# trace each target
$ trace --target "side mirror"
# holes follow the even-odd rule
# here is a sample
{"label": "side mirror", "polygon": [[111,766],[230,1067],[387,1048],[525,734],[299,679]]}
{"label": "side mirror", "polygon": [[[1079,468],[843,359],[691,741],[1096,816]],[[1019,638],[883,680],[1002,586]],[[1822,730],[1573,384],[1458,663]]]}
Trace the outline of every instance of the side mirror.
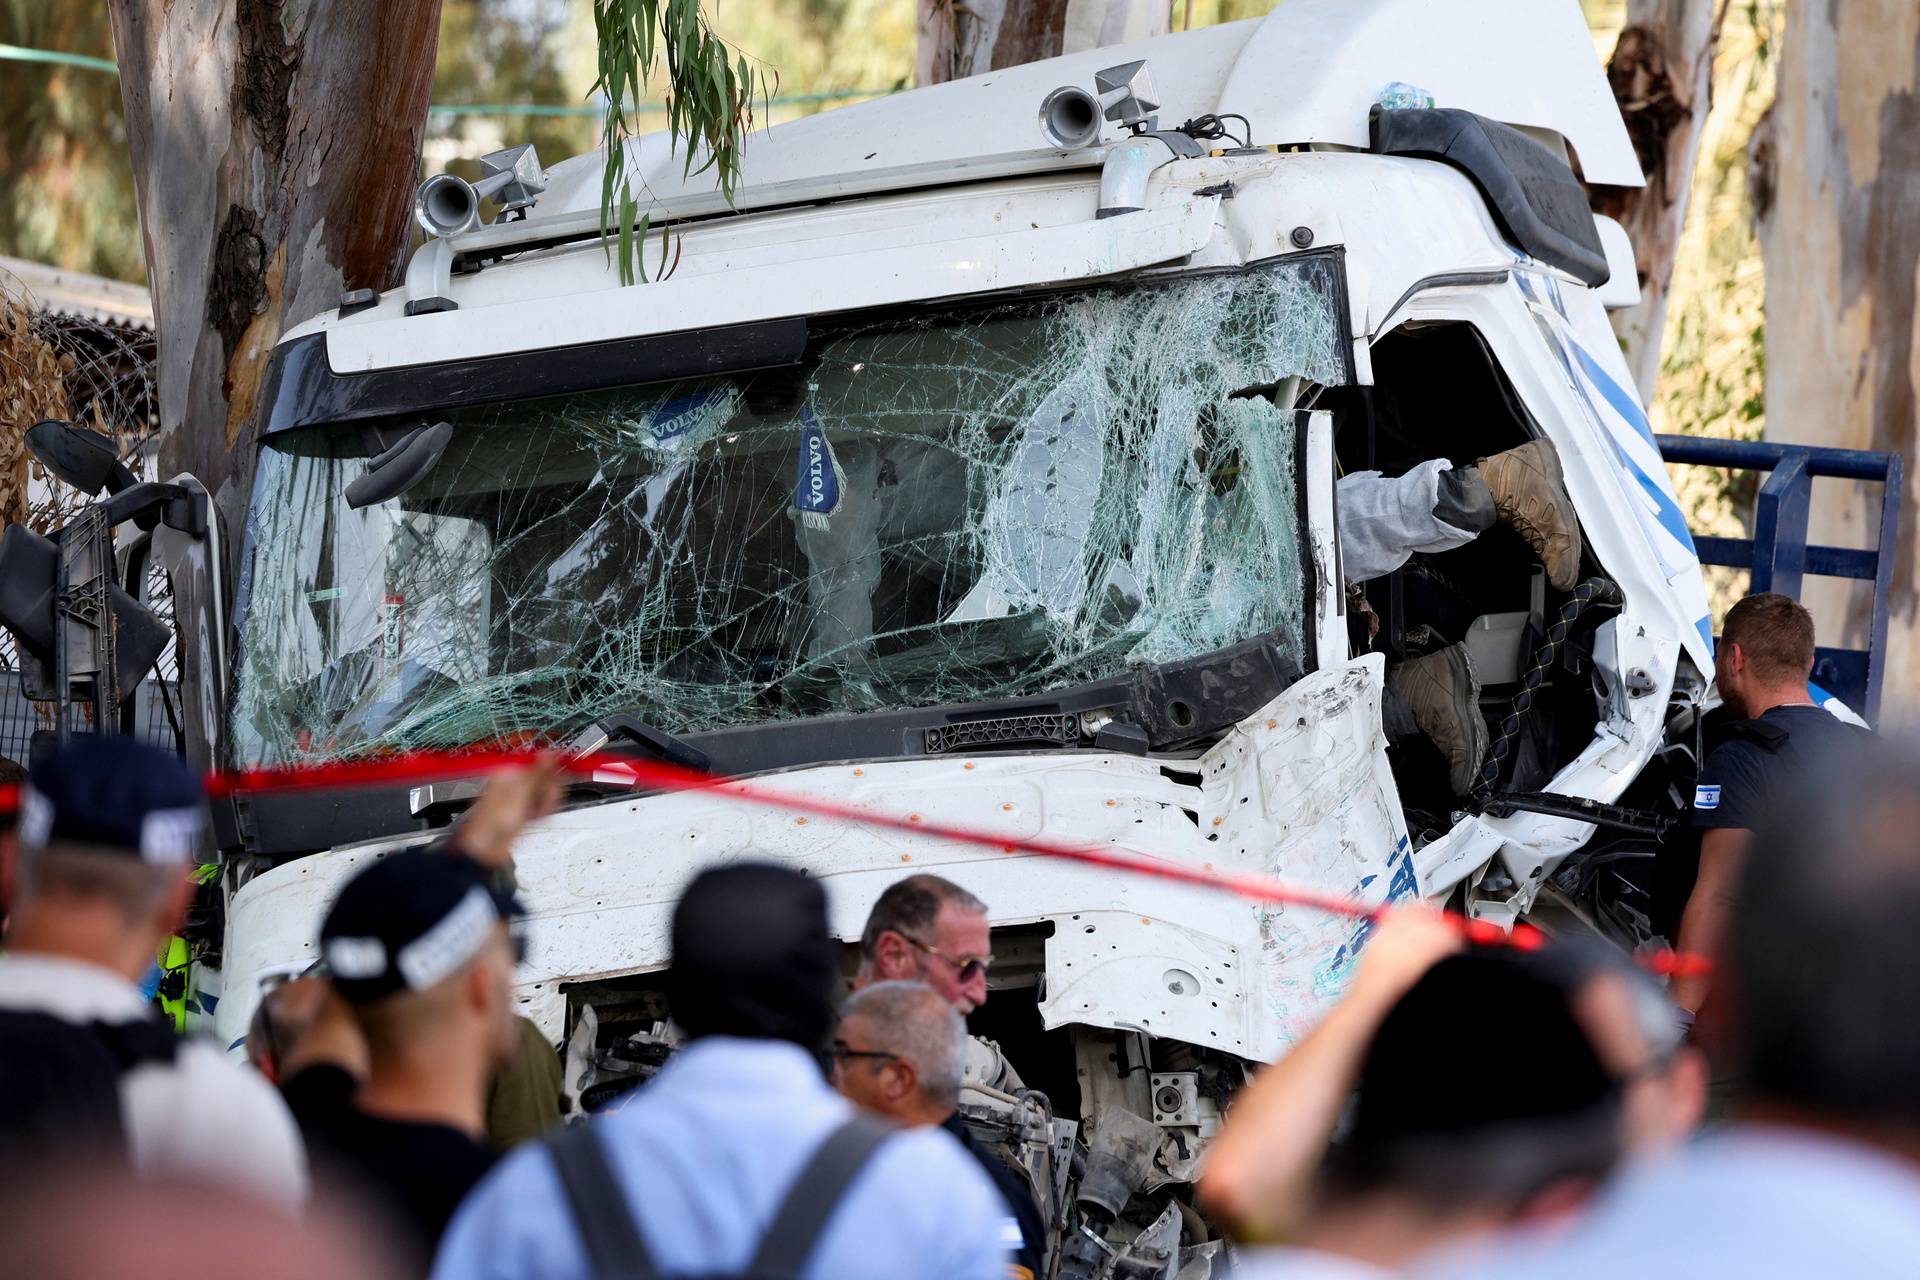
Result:
{"label": "side mirror", "polygon": [[[24,656],[38,661],[50,687],[27,692],[29,697],[61,697],[64,692],[50,688],[56,636],[54,604],[60,577],[60,548],[22,525],[8,525],[0,539],[0,624],[13,634]],[[160,655],[171,637],[169,627],[116,584],[108,592],[116,643],[116,681],[121,698],[129,696]],[[21,666],[24,685],[32,664],[22,661]]]}
{"label": "side mirror", "polygon": [[453,428],[450,423],[443,422],[413,429],[392,446],[372,459],[366,471],[345,488],[345,497],[349,507],[357,510],[386,501],[404,492],[422,479],[436,466],[452,438]]}
{"label": "side mirror", "polygon": [[105,490],[115,494],[136,482],[132,472],[120,461],[117,449],[110,438],[59,420],[43,420],[27,430],[25,440],[30,453],[53,476],[90,498]]}

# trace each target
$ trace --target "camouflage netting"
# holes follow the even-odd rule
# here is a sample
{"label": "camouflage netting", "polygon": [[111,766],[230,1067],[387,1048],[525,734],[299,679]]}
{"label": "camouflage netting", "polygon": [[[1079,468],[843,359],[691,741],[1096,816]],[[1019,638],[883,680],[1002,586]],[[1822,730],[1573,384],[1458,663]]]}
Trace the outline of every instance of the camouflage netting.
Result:
{"label": "camouflage netting", "polygon": [[1302,384],[1344,380],[1332,261],[1313,257],[1257,272],[817,329],[802,366],[451,413],[456,436],[435,470],[397,500],[353,512],[340,495],[367,467],[358,430],[322,429],[275,438],[262,455],[242,588],[245,636],[234,718],[236,757],[266,761],[474,741],[564,728],[625,711],[670,732],[830,713],[1024,695],[1206,651],[1303,620],[1293,404]]}

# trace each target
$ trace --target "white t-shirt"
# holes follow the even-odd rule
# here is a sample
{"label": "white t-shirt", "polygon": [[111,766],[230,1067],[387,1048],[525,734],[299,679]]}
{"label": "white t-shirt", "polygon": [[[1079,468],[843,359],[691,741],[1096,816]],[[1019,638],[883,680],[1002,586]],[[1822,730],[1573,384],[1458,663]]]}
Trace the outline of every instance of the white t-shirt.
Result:
{"label": "white t-shirt", "polygon": [[[275,1088],[260,1074],[227,1058],[211,1041],[184,1039],[173,1062],[137,1066],[122,1078],[121,1103],[133,1167],[144,1173],[186,1174],[234,1189],[270,1204],[293,1209],[305,1201],[309,1187],[306,1157],[298,1129]],[[0,957],[0,1009],[48,1013],[74,1023],[134,1021],[151,1015],[137,987],[119,973],[75,959],[15,952]]]}

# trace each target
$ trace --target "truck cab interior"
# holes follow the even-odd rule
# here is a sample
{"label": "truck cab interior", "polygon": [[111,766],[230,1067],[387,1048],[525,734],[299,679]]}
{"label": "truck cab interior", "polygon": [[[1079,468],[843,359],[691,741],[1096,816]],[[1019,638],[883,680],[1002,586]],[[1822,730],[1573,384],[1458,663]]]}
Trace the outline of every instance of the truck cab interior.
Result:
{"label": "truck cab interior", "polygon": [[[1396,664],[1464,642],[1481,687],[1479,711],[1497,742],[1551,626],[1571,597],[1550,587],[1542,564],[1514,529],[1501,522],[1460,548],[1432,554],[1415,553],[1401,569],[1363,584],[1364,606],[1350,595],[1349,638],[1354,652],[1382,651],[1392,672]],[[1478,330],[1466,322],[1415,322],[1390,330],[1371,347],[1375,385],[1337,390],[1325,406],[1336,410],[1336,464],[1341,475],[1372,469],[1394,477],[1436,457],[1464,467],[1543,435]],[[1537,791],[1591,739],[1599,715],[1592,658],[1593,633],[1613,612],[1597,605],[1582,610],[1517,721],[1517,737],[1492,790]],[[1389,727],[1389,755],[1415,845],[1445,833],[1468,799],[1453,794],[1444,757],[1425,736]],[[1579,576],[1585,580],[1601,572],[1589,557]]]}

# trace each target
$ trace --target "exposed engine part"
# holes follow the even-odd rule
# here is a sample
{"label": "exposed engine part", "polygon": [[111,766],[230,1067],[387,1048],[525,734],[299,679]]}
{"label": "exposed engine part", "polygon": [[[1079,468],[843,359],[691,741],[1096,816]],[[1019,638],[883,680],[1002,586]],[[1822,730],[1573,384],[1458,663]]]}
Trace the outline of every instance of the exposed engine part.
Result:
{"label": "exposed engine part", "polygon": [[1117,1219],[1135,1192],[1145,1184],[1162,1139],[1160,1127],[1129,1111],[1115,1107],[1099,1115],[1097,1129],[1090,1126],[1088,1167],[1077,1192],[1077,1202],[1089,1216],[1103,1223]]}
{"label": "exposed engine part", "polygon": [[1024,1086],[1020,1076],[1014,1070],[996,1042],[973,1036],[967,1038],[961,1078],[961,1090],[987,1089],[1010,1095],[1019,1093]]}
{"label": "exposed engine part", "polygon": [[1166,1135],[1157,1158],[1156,1174],[1173,1183],[1192,1183],[1205,1147],[1220,1125],[1226,1091],[1219,1071],[1160,1072],[1152,1076],[1153,1118]]}
{"label": "exposed engine part", "polygon": [[681,1044],[668,1022],[656,1022],[646,1031],[626,1038],[610,1048],[591,1053],[582,1078],[591,1082],[580,1090],[579,1103],[586,1112],[594,1112],[651,1078]]}
{"label": "exposed engine part", "polygon": [[1200,1094],[1200,1076],[1198,1072],[1175,1072],[1154,1075],[1151,1080],[1156,1123],[1168,1128],[1194,1128],[1200,1138],[1210,1137],[1219,1128],[1219,1112],[1210,1099],[1203,1099]]}
{"label": "exposed engine part", "polygon": [[1116,1255],[1112,1273],[1116,1277],[1126,1277],[1130,1280],[1174,1280],[1178,1270],[1182,1221],[1178,1202],[1170,1200],[1154,1222]]}
{"label": "exposed engine part", "polygon": [[1083,1222],[1063,1243],[1060,1261],[1056,1274],[1059,1280],[1074,1280],[1106,1274],[1116,1252],[1091,1224]]}
{"label": "exposed engine part", "polygon": [[1078,1125],[1070,1120],[1057,1119],[1047,1096],[1035,1090],[1022,1090],[1018,1097],[977,1089],[964,1094],[959,1113],[977,1144],[996,1155],[1027,1182],[1040,1213],[1044,1236],[1038,1244],[1042,1257],[1050,1257],[1057,1249],[1068,1216],[1075,1150],[1078,1144]]}
{"label": "exposed engine part", "polygon": [[593,995],[578,1001],[576,1019],[566,1041],[565,1087],[576,1109],[591,1114],[651,1078],[684,1041],[670,1017],[664,996],[654,987],[623,987],[612,984],[582,984]]}

